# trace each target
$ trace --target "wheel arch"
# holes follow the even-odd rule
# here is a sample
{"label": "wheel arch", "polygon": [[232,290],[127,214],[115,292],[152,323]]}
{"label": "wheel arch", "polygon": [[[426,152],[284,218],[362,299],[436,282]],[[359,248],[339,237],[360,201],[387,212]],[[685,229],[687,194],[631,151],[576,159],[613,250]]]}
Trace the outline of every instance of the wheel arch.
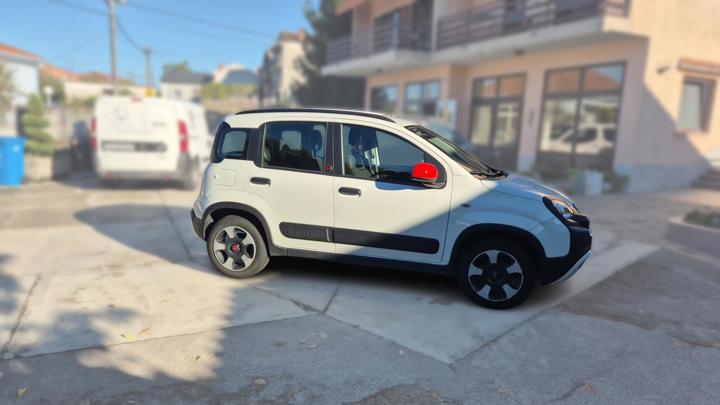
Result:
{"label": "wheel arch", "polygon": [[521,244],[528,250],[539,274],[542,274],[543,269],[546,258],[545,251],[541,243],[536,236],[524,229],[509,225],[499,224],[478,224],[469,227],[460,233],[454,244],[450,261],[450,268],[455,269],[464,247],[473,242],[480,239],[491,238],[503,238],[511,240]]}
{"label": "wheel arch", "polygon": [[246,219],[255,225],[261,234],[271,256],[280,256],[286,254],[285,250],[278,247],[273,243],[269,225],[264,216],[256,209],[246,204],[231,202],[219,202],[211,205],[206,209],[202,219],[203,227],[203,239],[207,240],[208,232],[212,224],[229,215],[236,215]]}

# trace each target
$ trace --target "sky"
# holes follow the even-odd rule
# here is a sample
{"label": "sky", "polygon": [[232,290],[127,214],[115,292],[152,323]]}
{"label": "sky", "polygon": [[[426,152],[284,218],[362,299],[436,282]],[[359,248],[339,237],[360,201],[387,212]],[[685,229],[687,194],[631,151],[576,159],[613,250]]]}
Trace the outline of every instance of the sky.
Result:
{"label": "sky", "polygon": [[[262,63],[263,52],[274,43],[280,31],[293,31],[309,27],[303,13],[304,0],[126,0],[124,5],[115,6],[119,24],[117,35],[118,69],[119,75],[131,79],[140,85],[145,83],[144,57],[141,48],[148,47],[153,49],[153,69],[156,86],[159,81],[163,64],[187,61],[193,70],[211,72],[220,64],[240,63],[254,70]],[[46,62],[78,72],[98,71],[110,73],[110,45],[107,12],[107,0],[0,0],[0,42],[40,55]],[[187,16],[201,21],[196,22],[177,17],[173,14]]]}

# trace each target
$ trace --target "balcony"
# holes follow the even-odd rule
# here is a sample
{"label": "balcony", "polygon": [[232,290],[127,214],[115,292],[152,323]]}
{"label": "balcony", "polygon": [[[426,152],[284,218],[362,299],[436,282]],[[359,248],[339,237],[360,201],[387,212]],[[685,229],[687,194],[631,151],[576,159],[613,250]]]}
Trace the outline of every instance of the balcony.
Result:
{"label": "balcony", "polygon": [[456,46],[463,45],[496,37],[510,35],[532,30],[543,27],[556,25],[594,17],[609,15],[616,16],[627,16],[629,9],[630,0],[529,0],[497,1],[439,18],[437,25],[436,49],[440,50]]}
{"label": "balcony", "polygon": [[411,56],[428,52],[431,48],[431,26],[430,22],[420,27],[404,24],[396,20],[385,23],[375,23],[370,30],[358,31],[328,41],[326,58],[327,62],[323,72],[330,74],[345,73],[345,69],[334,69],[337,67],[351,61],[359,69],[358,73],[363,73],[365,65],[372,66],[382,61],[390,63],[397,58],[399,54],[407,54]]}
{"label": "balcony", "polygon": [[345,36],[329,40],[327,48],[327,62],[322,70],[322,74],[357,77],[365,77],[382,72],[388,72],[437,64],[474,64],[534,51],[541,51],[589,45],[607,40],[631,37],[635,35],[628,19],[631,0],[490,0],[482,5],[438,17],[432,23],[428,21],[419,28],[417,23],[412,26],[408,21],[397,18],[380,23],[376,18],[374,26],[366,31],[357,31]]}

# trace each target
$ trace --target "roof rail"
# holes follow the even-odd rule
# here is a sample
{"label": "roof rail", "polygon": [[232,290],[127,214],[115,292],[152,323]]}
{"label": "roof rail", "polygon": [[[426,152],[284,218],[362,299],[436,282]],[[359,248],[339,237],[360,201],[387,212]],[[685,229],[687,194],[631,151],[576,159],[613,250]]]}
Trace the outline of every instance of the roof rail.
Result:
{"label": "roof rail", "polygon": [[259,113],[282,113],[305,112],[339,114],[363,116],[382,120],[395,123],[393,119],[385,115],[377,113],[363,111],[335,109],[313,108],[270,108],[268,109],[257,109],[238,112],[236,115]]}

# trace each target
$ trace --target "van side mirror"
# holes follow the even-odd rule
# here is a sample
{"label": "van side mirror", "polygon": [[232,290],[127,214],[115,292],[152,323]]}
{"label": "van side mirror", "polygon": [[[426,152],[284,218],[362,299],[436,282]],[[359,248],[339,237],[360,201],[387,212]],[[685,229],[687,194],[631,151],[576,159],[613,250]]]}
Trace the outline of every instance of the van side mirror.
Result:
{"label": "van side mirror", "polygon": [[413,180],[425,184],[433,184],[438,181],[439,173],[437,167],[431,163],[417,163],[413,168],[411,176]]}

